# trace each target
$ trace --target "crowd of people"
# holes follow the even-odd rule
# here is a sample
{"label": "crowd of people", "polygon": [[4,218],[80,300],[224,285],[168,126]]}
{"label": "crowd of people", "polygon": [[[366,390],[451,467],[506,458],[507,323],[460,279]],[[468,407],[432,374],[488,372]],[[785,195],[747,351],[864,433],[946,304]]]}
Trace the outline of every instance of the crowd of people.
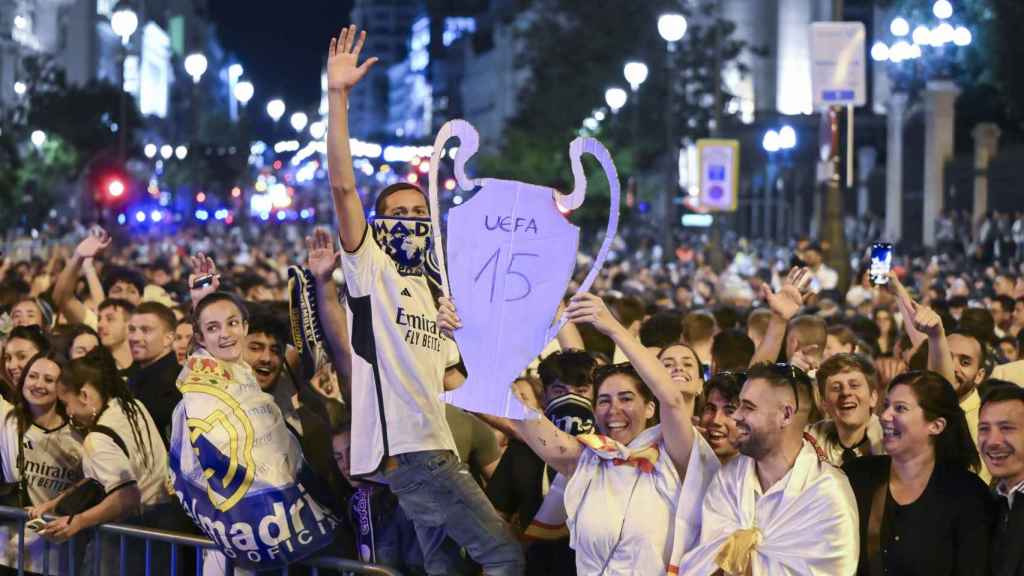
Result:
{"label": "crowd of people", "polygon": [[[173,420],[195,358],[224,367],[224,377],[254,383],[329,493],[321,501],[336,519],[332,543],[319,553],[389,566],[408,574],[956,575],[1024,576],[1024,275],[998,256],[1019,243],[1006,229],[996,233],[994,258],[974,257],[965,250],[901,256],[881,282],[858,257],[848,289],[824,262],[829,249],[805,239],[780,247],[727,237],[728,266],[716,272],[708,265],[697,237],[672,250],[633,248],[631,232],[614,239],[613,255],[588,293],[577,290],[591,262],[582,255],[560,311],[569,322],[511,387],[529,413],[522,421],[466,412],[444,400],[467,376],[452,334],[462,327],[458,303],[441,295],[426,269],[430,212],[424,192],[409,183],[390,186],[376,196],[371,227],[356,187],[348,141],[348,96],[377,60],[358,61],[365,34],[348,27],[331,43],[328,61],[328,166],[338,228],[253,238],[232,232],[120,241],[98,227],[71,243],[54,242],[32,255],[5,254],[0,265],[0,498],[45,521],[25,530],[22,547],[17,523],[0,524],[0,563],[5,573],[65,570],[71,562],[90,573],[101,553],[101,572],[140,573],[147,554],[138,546],[119,557],[116,538],[93,536],[93,527],[111,522],[200,534],[171,487],[176,442],[198,443],[202,429],[181,436]],[[288,265],[308,269],[313,312],[326,352],[310,369],[308,345],[295,327],[296,296],[288,288]],[[410,317],[441,344],[428,346],[405,337]],[[149,561],[155,573],[168,573],[167,550],[154,544]],[[61,544],[75,537],[89,544],[72,549]],[[425,225],[427,235],[413,234],[409,221]]]}

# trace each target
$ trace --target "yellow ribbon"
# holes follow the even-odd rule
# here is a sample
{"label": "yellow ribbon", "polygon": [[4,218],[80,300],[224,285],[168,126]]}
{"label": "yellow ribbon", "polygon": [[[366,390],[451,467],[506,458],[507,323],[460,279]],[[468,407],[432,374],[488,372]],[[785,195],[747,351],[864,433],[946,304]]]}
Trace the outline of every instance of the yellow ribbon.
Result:
{"label": "yellow ribbon", "polygon": [[741,575],[746,574],[750,566],[752,554],[762,541],[762,533],[756,528],[742,529],[733,532],[716,555],[715,562],[726,574],[735,575]]}

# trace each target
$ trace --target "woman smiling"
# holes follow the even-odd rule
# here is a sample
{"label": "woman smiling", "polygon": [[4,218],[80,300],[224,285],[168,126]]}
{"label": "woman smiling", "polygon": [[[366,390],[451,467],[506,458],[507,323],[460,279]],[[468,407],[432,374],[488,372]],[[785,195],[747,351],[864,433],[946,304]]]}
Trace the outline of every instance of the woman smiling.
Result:
{"label": "woman smiling", "polygon": [[895,378],[889,387],[881,419],[884,447],[889,456],[869,456],[852,460],[844,466],[857,500],[860,521],[861,545],[858,575],[891,574],[941,576],[980,576],[989,574],[989,534],[993,511],[986,485],[972,472],[980,466],[979,456],[967,428],[966,418],[951,384],[936,372],[910,372]]}
{"label": "woman smiling", "polygon": [[[541,415],[516,423],[520,435],[545,462],[569,478],[565,491],[565,505],[571,545],[576,550],[577,574],[665,574],[700,535],[700,499],[719,465],[716,456],[691,423],[695,398],[701,389],[700,380],[687,373],[685,358],[676,356],[674,346],[665,351],[679,369],[670,372],[654,353],[639,342],[610,314],[603,301],[592,294],[578,293],[564,312],[571,322],[589,324],[613,340],[630,362],[600,368],[595,374],[595,419],[600,435],[567,436]],[[652,425],[655,414],[660,413],[661,424]],[[688,350],[679,350],[684,357]]]}
{"label": "woman smiling", "polygon": [[[78,435],[71,430],[57,396],[57,387],[64,370],[53,351],[34,355],[25,365],[17,388],[18,394],[14,405],[0,398],[0,457],[4,482],[17,484],[20,504],[24,506],[44,504],[81,479],[82,447]],[[34,531],[25,530],[25,557],[24,569],[28,572],[42,572],[45,544]],[[17,568],[18,540],[17,532],[4,525],[0,539],[4,544],[0,564],[13,568]],[[49,565],[55,568],[60,558],[60,549],[51,546]]]}

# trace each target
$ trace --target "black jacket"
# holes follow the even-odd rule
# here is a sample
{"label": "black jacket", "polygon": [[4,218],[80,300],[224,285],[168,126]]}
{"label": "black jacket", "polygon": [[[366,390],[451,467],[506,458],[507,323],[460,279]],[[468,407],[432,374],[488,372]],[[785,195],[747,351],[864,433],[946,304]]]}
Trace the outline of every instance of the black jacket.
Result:
{"label": "black jacket", "polygon": [[1009,509],[1007,499],[997,495],[999,502],[999,512],[996,526],[993,535],[991,558],[993,576],[1024,576],[1024,493],[1018,492],[1015,496],[1013,509]]}
{"label": "black jacket", "polygon": [[144,368],[134,364],[135,373],[128,382],[131,392],[146,408],[152,417],[159,431],[165,447],[169,449],[169,441],[171,430],[173,413],[182,396],[176,385],[177,378],[181,370],[181,366],[177,362],[175,353],[171,351],[155,362]]}

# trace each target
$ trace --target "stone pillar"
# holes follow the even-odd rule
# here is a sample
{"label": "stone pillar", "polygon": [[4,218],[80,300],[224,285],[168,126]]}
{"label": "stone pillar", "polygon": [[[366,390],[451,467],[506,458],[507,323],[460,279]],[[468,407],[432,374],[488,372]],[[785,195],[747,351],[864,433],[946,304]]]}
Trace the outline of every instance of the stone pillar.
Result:
{"label": "stone pillar", "polygon": [[925,143],[923,220],[924,228],[923,241],[925,245],[931,247],[935,246],[936,223],[943,209],[944,189],[944,167],[953,155],[955,103],[959,90],[952,81],[945,80],[928,82],[925,97]]}
{"label": "stone pillar", "polygon": [[972,132],[975,145],[974,154],[974,193],[973,216],[972,222],[979,222],[984,214],[988,211],[988,177],[987,170],[991,159],[997,156],[1001,131],[994,123],[979,123]]}
{"label": "stone pillar", "polygon": [[886,191],[885,224],[884,238],[890,242],[898,242],[902,236],[903,178],[903,133],[904,117],[907,101],[907,94],[895,91],[890,97],[888,105],[887,122]]}
{"label": "stone pillar", "polygon": [[857,214],[859,218],[864,218],[870,210],[870,205],[869,188],[868,183],[870,175],[874,169],[877,157],[877,151],[874,147],[866,146],[857,150],[857,163],[856,167],[857,189]]}

